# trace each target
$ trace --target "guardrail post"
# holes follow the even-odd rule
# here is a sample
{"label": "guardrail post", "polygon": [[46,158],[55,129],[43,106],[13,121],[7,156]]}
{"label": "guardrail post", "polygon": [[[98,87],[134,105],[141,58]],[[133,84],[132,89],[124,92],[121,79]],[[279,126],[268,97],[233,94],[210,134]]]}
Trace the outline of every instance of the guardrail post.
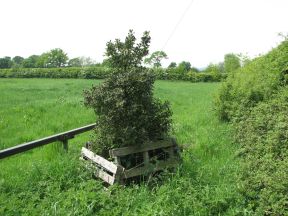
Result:
{"label": "guardrail post", "polygon": [[68,139],[65,139],[61,142],[63,142],[63,147],[66,152],[68,151]]}

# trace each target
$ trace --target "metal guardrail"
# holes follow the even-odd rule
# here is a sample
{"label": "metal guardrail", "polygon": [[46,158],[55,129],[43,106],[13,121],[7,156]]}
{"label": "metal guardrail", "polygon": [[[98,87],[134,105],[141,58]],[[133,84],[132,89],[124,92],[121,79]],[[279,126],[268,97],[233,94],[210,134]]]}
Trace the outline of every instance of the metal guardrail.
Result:
{"label": "metal guardrail", "polygon": [[96,123],[88,125],[78,128],[68,131],[54,135],[40,139],[26,143],[22,144],[12,147],[2,150],[0,150],[0,159],[3,159],[10,156],[27,151],[44,145],[59,141],[63,142],[63,146],[66,151],[68,150],[68,140],[74,138],[75,135],[80,134],[91,130],[95,127]]}

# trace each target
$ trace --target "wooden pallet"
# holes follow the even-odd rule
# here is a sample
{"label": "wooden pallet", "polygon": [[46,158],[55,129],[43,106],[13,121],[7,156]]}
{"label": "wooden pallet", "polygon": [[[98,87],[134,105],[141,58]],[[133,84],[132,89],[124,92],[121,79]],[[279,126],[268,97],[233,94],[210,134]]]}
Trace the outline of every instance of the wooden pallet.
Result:
{"label": "wooden pallet", "polygon": [[117,182],[121,184],[127,179],[138,176],[144,176],[152,173],[158,171],[164,170],[168,168],[173,168],[178,166],[179,160],[179,154],[178,147],[176,141],[173,138],[165,139],[155,142],[151,142],[145,143],[141,145],[135,146],[131,146],[120,148],[110,150],[110,156],[114,161],[112,162],[100,156],[95,154],[83,146],[81,153],[83,159],[90,162],[90,167],[94,167],[95,172],[95,176],[101,179],[111,185]]}

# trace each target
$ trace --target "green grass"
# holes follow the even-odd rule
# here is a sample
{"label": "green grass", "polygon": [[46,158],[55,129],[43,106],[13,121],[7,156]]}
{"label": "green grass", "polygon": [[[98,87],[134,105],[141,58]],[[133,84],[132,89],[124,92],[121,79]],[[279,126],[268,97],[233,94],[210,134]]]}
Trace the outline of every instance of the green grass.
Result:
{"label": "green grass", "polygon": [[[99,181],[92,179],[90,174],[83,168],[78,160],[81,146],[89,139],[89,132],[77,137],[69,142],[69,151],[66,155],[59,143],[46,146],[0,161],[0,215],[236,215],[244,212],[241,208],[241,197],[237,192],[237,180],[238,162],[234,157],[236,148],[232,143],[230,126],[218,121],[213,110],[213,95],[217,90],[220,84],[208,83],[198,83],[162,81],[157,81],[155,85],[155,95],[163,100],[167,99],[171,102],[174,122],[172,135],[176,136],[179,143],[187,146],[182,154],[183,162],[176,173],[163,175],[163,180],[131,186],[111,186],[108,191],[104,190]],[[85,125],[95,121],[95,116],[93,112],[82,105],[82,90],[100,81],[86,80],[19,79],[0,79],[0,150],[24,142]]]}

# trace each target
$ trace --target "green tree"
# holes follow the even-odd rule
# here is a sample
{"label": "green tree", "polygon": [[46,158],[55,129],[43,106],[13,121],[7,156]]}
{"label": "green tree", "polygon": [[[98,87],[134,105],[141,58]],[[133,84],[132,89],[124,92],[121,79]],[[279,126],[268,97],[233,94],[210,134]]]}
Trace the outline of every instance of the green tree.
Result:
{"label": "green tree", "polygon": [[140,66],[142,62],[144,57],[148,54],[149,45],[151,40],[151,37],[149,36],[149,32],[145,31],[143,35],[140,43],[136,44],[136,38],[134,34],[133,30],[129,30],[128,36],[126,37],[124,42],[121,42],[120,39],[116,39],[114,43],[110,40],[106,45],[106,52],[105,54],[109,61],[112,67],[117,69],[118,70],[125,70],[133,68],[138,67]]}
{"label": "green tree", "polygon": [[197,73],[199,72],[199,69],[195,67],[191,67],[190,71]]}
{"label": "green tree", "polygon": [[104,59],[102,62],[101,66],[109,68],[113,67],[112,66],[112,65],[109,59]]}
{"label": "green tree", "polygon": [[1,58],[0,59],[0,68],[4,68],[2,69],[7,68],[11,68],[13,61],[12,63],[11,57],[5,56],[7,57]]}
{"label": "green tree", "polygon": [[241,66],[239,57],[236,55],[232,53],[228,54],[227,53],[224,57],[224,70],[226,73],[230,73],[236,70]]}
{"label": "green tree", "polygon": [[28,57],[29,58],[24,59],[22,63],[22,67],[27,68],[36,68],[37,66],[37,64],[39,57],[38,55],[32,55]]}
{"label": "green tree", "polygon": [[49,51],[47,57],[47,67],[61,67],[65,66],[68,60],[68,56],[67,55],[63,50],[59,48],[56,48]]}
{"label": "green tree", "polygon": [[7,56],[3,57],[5,58],[0,58],[0,68],[11,68],[12,64],[12,62],[11,57]]}
{"label": "green tree", "polygon": [[71,59],[68,61],[68,66],[71,67],[81,67],[82,66],[81,61],[82,60],[78,57]]}
{"label": "green tree", "polygon": [[162,66],[161,63],[161,62],[163,59],[167,59],[168,58],[167,54],[163,51],[157,51],[153,52],[150,56],[151,57],[146,58],[144,62],[145,62],[145,63],[157,68]]}
{"label": "green tree", "polygon": [[81,66],[83,67],[87,66],[91,66],[95,65],[95,62],[92,58],[83,56],[81,57],[80,58]]}
{"label": "green tree", "polygon": [[240,53],[239,55],[238,53],[238,57],[240,61],[241,67],[243,67],[249,63],[251,62],[251,60],[247,54]]}
{"label": "green tree", "polygon": [[177,63],[175,62],[171,62],[168,67],[169,68],[176,68],[177,67]]}
{"label": "green tree", "polygon": [[160,100],[153,98],[153,88],[155,77],[152,73],[144,69],[141,65],[142,59],[148,53],[150,38],[148,31],[144,33],[140,43],[136,44],[136,39],[131,29],[123,43],[118,38],[113,44],[111,41],[107,43],[106,54],[111,64],[116,69],[101,85],[93,86],[91,90],[85,91],[85,105],[89,107],[93,108],[98,117],[95,129],[95,137],[93,141],[92,147],[95,152],[105,157],[110,155],[108,153],[111,148],[133,145],[139,145],[146,141],[153,141],[163,137],[168,133],[171,125],[171,117],[172,113],[168,102],[161,102]]}
{"label": "green tree", "polygon": [[24,62],[24,58],[20,56],[15,56],[16,57],[13,57],[12,61],[13,63],[13,67],[21,67],[22,65],[23,60]]}
{"label": "green tree", "polygon": [[42,53],[37,59],[36,66],[38,68],[42,68],[53,67],[53,65],[49,64],[49,54],[48,52],[44,52],[46,53]]}
{"label": "green tree", "polygon": [[181,64],[180,62],[177,68],[180,70],[178,71],[184,72],[188,72],[191,68],[191,63],[186,61],[182,61]]}
{"label": "green tree", "polygon": [[220,73],[225,73],[224,64],[224,62],[220,62],[219,64],[218,62],[218,66]]}
{"label": "green tree", "polygon": [[209,73],[220,73],[220,69],[218,64],[214,64],[210,63],[204,71],[204,72]]}

